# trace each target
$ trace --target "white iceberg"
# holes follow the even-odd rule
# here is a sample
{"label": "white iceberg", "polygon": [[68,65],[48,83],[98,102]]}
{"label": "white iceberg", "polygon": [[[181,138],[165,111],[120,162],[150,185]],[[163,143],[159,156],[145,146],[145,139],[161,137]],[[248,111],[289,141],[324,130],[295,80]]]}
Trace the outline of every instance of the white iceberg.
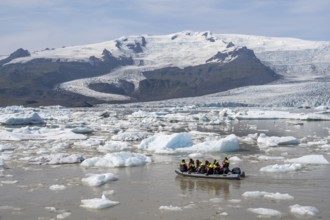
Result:
{"label": "white iceberg", "polygon": [[23,140],[71,140],[84,139],[88,138],[85,135],[73,133],[71,130],[67,129],[59,129],[61,128],[51,129],[43,127],[30,127],[26,126],[28,127],[17,128],[12,130],[13,131],[8,131],[6,130],[0,131],[0,140],[20,141]]}
{"label": "white iceberg", "polygon": [[82,178],[82,183],[91,186],[100,186],[112,181],[118,180],[118,176],[112,173],[107,173],[103,174],[92,174],[88,177],[86,178]]}
{"label": "white iceberg", "polygon": [[68,164],[81,163],[84,159],[83,155],[77,154],[59,153],[57,154],[40,156],[35,158],[30,159],[29,162],[35,164],[41,164],[45,165],[45,164],[49,165],[64,164]]}
{"label": "white iceberg", "polygon": [[121,132],[116,135],[112,136],[112,138],[110,139],[117,141],[139,141],[144,139],[147,138],[148,134],[146,132],[136,131],[124,131],[126,132]]}
{"label": "white iceberg", "polygon": [[190,134],[188,133],[176,133],[169,135],[161,134],[157,134],[151,137],[147,138],[143,140],[142,141],[138,147],[138,149],[144,150],[153,151],[156,153],[170,153],[175,151],[175,149],[180,148],[185,148],[191,146],[192,146],[192,138]]}
{"label": "white iceberg", "polygon": [[329,164],[329,161],[325,159],[323,155],[307,155],[297,158],[289,159],[286,161],[294,163],[309,164]]}
{"label": "white iceberg", "polygon": [[261,172],[278,173],[292,172],[293,171],[301,170],[304,167],[300,164],[298,163],[295,163],[291,164],[286,164],[278,165],[280,164],[269,165],[260,169]]}
{"label": "white iceberg", "polygon": [[17,113],[11,114],[4,114],[0,115],[0,124],[11,125],[30,125],[43,124],[45,123],[38,113],[29,111],[27,112],[23,112],[25,111]]}
{"label": "white iceberg", "polygon": [[0,145],[0,152],[9,151],[15,150],[14,149],[14,148],[10,146],[6,145]]}
{"label": "white iceberg", "polygon": [[108,199],[103,195],[102,194],[102,198],[98,198],[90,199],[81,200],[81,207],[92,209],[102,209],[111,207],[116,205],[120,203],[116,201],[112,201]]}
{"label": "white iceberg", "polygon": [[161,206],[160,205],[159,210],[170,211],[180,211],[184,210],[180,207],[169,205],[171,206]]}
{"label": "white iceberg", "polygon": [[146,156],[142,154],[127,152],[120,152],[116,153],[109,153],[107,154],[103,157],[95,157],[84,160],[81,164],[81,166],[88,167],[124,167],[141,166],[151,162],[151,158]]}
{"label": "white iceberg", "polygon": [[231,134],[224,138],[218,140],[214,140],[208,141],[193,145],[193,146],[185,148],[179,148],[174,151],[182,153],[186,152],[191,153],[196,152],[200,153],[213,152],[232,152],[237,151],[240,149],[239,142],[238,138],[233,134]]}
{"label": "white iceberg", "polygon": [[268,137],[266,134],[262,133],[261,133],[258,138],[257,140],[258,146],[262,148],[278,146],[279,145],[296,145],[300,143],[299,140],[294,137],[290,136],[284,137],[280,137],[274,136]]}
{"label": "white iceberg", "polygon": [[3,159],[1,157],[0,160],[0,170],[3,169],[7,169],[8,168]]}
{"label": "white iceberg", "polygon": [[54,184],[56,185],[52,185],[48,188],[53,191],[57,191],[66,189],[66,186],[62,185]]}
{"label": "white iceberg", "polygon": [[316,208],[312,206],[303,206],[296,204],[291,206],[290,207],[290,212],[295,215],[302,216],[316,216],[319,212],[320,211]]}
{"label": "white iceberg", "polygon": [[256,214],[258,214],[258,217],[264,217],[268,218],[273,217],[281,217],[282,215],[282,213],[278,211],[273,209],[263,208],[250,208],[247,210]]}
{"label": "white iceberg", "polygon": [[131,148],[127,142],[119,141],[106,141],[105,143],[97,148],[98,151],[103,152],[110,152],[119,151],[123,151],[127,150]]}

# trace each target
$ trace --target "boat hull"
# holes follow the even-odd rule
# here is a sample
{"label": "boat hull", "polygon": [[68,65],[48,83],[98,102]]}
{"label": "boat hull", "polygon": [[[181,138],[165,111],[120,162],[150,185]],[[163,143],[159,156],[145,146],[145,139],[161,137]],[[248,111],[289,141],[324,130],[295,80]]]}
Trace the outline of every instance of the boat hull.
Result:
{"label": "boat hull", "polygon": [[180,175],[186,177],[200,178],[215,179],[224,179],[235,180],[239,180],[241,179],[241,175],[239,174],[234,174],[230,173],[226,174],[215,174],[209,175],[198,173],[194,173],[182,172],[178,169],[176,169],[175,172]]}

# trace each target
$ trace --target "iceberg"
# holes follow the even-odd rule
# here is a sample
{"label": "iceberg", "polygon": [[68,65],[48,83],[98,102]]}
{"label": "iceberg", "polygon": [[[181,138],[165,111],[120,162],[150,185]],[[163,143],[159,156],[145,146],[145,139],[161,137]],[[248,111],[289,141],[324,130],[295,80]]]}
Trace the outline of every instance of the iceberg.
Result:
{"label": "iceberg", "polygon": [[139,153],[123,152],[119,152],[117,153],[109,153],[107,154],[103,157],[94,157],[84,160],[81,164],[81,166],[88,167],[124,167],[141,166],[151,162],[151,158]]}
{"label": "iceberg", "polygon": [[329,161],[325,159],[323,155],[307,155],[297,158],[289,159],[286,161],[293,163],[310,164],[329,164]]}

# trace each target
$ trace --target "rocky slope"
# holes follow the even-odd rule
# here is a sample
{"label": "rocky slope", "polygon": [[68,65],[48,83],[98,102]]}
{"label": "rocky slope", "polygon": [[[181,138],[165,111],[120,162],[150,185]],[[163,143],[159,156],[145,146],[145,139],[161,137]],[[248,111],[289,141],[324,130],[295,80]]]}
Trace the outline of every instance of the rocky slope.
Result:
{"label": "rocky slope", "polygon": [[255,56],[254,52],[244,46],[237,46],[227,39],[225,40],[209,32],[182,32],[174,34],[155,36],[138,36],[124,37],[111,41],[95,44],[54,49],[48,49],[31,53],[22,49],[15,52],[6,58],[0,61],[0,106],[16,104],[25,105],[53,105],[58,104],[68,106],[82,106],[106,102],[110,103],[161,100],[172,98],[197,96],[219,92],[238,87],[250,85],[258,85],[268,83],[281,78],[274,71],[269,68]]}

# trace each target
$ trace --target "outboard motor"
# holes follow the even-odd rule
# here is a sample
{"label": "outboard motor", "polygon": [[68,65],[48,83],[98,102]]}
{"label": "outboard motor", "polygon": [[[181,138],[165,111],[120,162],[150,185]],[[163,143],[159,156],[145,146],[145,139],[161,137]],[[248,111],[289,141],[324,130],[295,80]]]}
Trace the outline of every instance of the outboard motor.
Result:
{"label": "outboard motor", "polygon": [[232,169],[232,173],[235,174],[241,174],[241,169],[238,167],[236,167]]}

